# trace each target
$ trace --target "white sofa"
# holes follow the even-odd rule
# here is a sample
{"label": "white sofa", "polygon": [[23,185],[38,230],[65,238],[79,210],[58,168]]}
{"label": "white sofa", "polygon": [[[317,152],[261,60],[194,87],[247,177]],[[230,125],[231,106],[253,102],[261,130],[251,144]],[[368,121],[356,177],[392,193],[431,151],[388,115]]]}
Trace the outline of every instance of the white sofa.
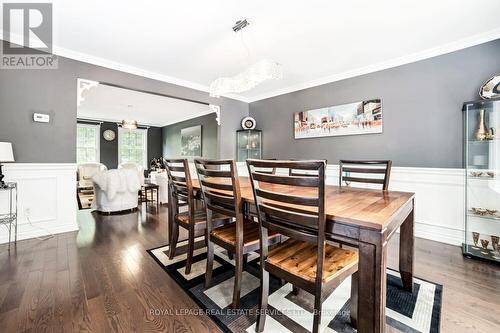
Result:
{"label": "white sofa", "polygon": [[78,165],[77,170],[78,178],[78,188],[87,188],[92,187],[92,177],[96,174],[101,171],[107,170],[107,168],[104,164],[98,163],[83,163]]}
{"label": "white sofa", "polygon": [[92,178],[95,190],[95,199],[92,205],[92,208],[98,211],[108,213],[133,209],[138,207],[138,192],[141,188],[141,180],[137,171],[129,168],[124,168],[120,169],[117,169],[102,171],[94,175]]}

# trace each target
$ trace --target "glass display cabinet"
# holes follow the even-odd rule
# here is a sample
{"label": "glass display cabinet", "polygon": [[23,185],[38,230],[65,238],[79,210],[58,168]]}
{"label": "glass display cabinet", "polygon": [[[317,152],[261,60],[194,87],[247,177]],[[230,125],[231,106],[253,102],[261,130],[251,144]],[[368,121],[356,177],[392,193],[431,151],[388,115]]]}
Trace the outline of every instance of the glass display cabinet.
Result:
{"label": "glass display cabinet", "polygon": [[250,158],[257,159],[261,159],[262,155],[262,132],[259,130],[237,130],[237,161],[241,162],[245,161]]}
{"label": "glass display cabinet", "polygon": [[500,100],[466,102],[463,107],[464,115],[464,153],[465,175],[465,237],[462,251],[465,256],[483,259],[500,263],[499,241],[500,233],[500,137],[497,132],[500,127]]}

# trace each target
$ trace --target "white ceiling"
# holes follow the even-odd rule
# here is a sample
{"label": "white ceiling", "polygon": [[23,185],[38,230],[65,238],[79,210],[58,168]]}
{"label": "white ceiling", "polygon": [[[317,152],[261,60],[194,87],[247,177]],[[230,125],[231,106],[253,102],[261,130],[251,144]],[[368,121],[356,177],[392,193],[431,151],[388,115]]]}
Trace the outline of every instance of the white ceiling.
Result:
{"label": "white ceiling", "polygon": [[[249,65],[263,58],[267,58],[280,62],[284,68],[284,79],[268,82],[236,97],[246,101],[252,101],[283,93],[411,62],[500,38],[500,1],[482,0],[353,0],[345,1],[323,0],[294,1],[286,0],[185,0],[181,1],[133,0],[92,0],[80,1],[54,0],[55,52],[61,55],[207,91],[209,84],[219,76],[232,76],[242,71]],[[243,36],[249,55],[241,43],[240,36],[231,31],[234,21],[247,17],[252,23]]]}
{"label": "white ceiling", "polygon": [[172,98],[120,88],[103,84],[97,86],[84,91],[82,95],[84,99],[82,103],[78,106],[77,117],[81,119],[92,119],[116,122],[120,122],[125,119],[137,120],[141,125],[157,126],[160,127],[207,114],[212,112],[208,105]]}

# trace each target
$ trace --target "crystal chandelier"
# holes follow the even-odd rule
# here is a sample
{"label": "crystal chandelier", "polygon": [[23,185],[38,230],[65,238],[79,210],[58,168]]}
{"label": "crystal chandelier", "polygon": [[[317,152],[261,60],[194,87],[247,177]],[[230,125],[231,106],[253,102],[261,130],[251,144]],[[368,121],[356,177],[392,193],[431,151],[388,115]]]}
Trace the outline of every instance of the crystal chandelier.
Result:
{"label": "crystal chandelier", "polygon": [[277,80],[283,77],[282,69],[281,65],[276,62],[269,60],[261,60],[235,76],[231,77],[221,77],[212,82],[210,86],[210,97],[219,97],[224,94],[231,93],[238,93],[250,90],[264,81],[273,79]]}
{"label": "crystal chandelier", "polygon": [[[240,93],[251,89],[263,82],[272,79],[277,80],[283,78],[282,66],[278,63],[272,60],[264,59],[252,65],[242,72],[232,77],[221,77],[212,82],[210,86],[210,97],[219,97],[222,95],[230,93]],[[236,33],[240,32],[250,24],[246,19],[236,22],[232,29]]]}

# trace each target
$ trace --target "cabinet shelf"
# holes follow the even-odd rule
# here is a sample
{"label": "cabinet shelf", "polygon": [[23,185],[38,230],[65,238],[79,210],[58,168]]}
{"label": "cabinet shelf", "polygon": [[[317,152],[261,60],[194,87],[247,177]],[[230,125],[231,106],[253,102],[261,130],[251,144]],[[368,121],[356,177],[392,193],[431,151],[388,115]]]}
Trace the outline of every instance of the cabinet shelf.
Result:
{"label": "cabinet shelf", "polygon": [[[500,138],[498,134],[500,129],[500,100],[482,101],[464,103],[463,107],[464,115],[464,128],[463,139],[465,174],[465,225],[463,252],[464,256],[491,261],[500,265],[500,254],[495,254],[492,249],[491,236],[500,236],[500,186],[497,182],[500,177]],[[488,250],[483,250],[480,243],[477,247],[473,246],[473,233],[479,233],[481,238],[490,240]],[[476,140],[477,129],[486,130],[496,135],[490,140]],[[499,210],[493,214],[481,215],[472,211],[472,207],[479,209],[481,213],[486,212],[486,208]]]}
{"label": "cabinet shelf", "polygon": [[500,216],[486,215],[482,215],[474,214],[470,212],[466,214],[468,215],[466,216],[478,218],[486,220],[496,221],[500,221]]}
{"label": "cabinet shelf", "polygon": [[237,162],[245,161],[250,158],[257,159],[262,159],[262,132],[259,130],[238,130],[237,133]]}

